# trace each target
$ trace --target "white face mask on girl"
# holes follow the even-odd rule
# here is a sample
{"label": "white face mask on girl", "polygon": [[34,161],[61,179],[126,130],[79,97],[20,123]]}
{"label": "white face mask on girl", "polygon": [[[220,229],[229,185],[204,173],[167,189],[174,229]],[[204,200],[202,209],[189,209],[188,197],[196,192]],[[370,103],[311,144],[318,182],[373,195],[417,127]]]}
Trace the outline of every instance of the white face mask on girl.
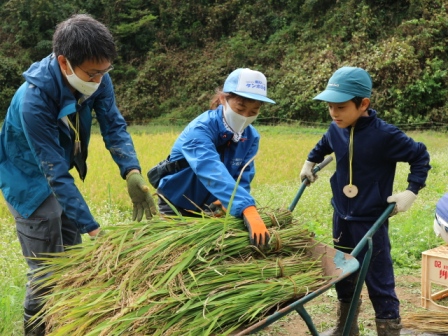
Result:
{"label": "white face mask on girl", "polygon": [[224,117],[228,125],[234,132],[239,134],[243,132],[246,127],[254,121],[255,121],[258,115],[257,115],[250,117],[245,117],[239,114],[232,110],[226,99],[226,104],[224,110]]}
{"label": "white face mask on girl", "polygon": [[75,73],[72,68],[70,63],[67,58],[67,64],[69,67],[72,73],[73,74],[69,75],[65,71],[66,77],[70,85],[76,90],[83,94],[83,95],[90,96],[98,89],[100,83],[92,82],[87,82],[79,78]]}

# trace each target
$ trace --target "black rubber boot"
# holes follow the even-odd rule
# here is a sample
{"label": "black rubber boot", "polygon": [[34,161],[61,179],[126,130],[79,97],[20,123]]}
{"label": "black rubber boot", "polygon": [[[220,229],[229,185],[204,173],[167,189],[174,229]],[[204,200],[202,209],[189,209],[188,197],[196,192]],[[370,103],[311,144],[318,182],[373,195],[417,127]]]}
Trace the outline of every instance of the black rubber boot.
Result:
{"label": "black rubber boot", "polygon": [[377,333],[378,336],[399,336],[402,328],[401,321],[400,317],[397,319],[375,319],[376,323]]}
{"label": "black rubber boot", "polygon": [[44,336],[45,334],[45,325],[42,321],[41,319],[37,319],[30,321],[31,319],[35,314],[34,312],[29,311],[25,308],[24,317],[24,335],[27,336]]}
{"label": "black rubber boot", "polygon": [[[322,336],[342,336],[342,335],[349,311],[350,307],[350,302],[346,303],[347,302],[339,302],[337,310],[337,322],[335,327],[324,332],[319,335]],[[358,317],[359,313],[361,304],[361,300],[359,300],[357,308],[355,312],[351,328],[349,335],[352,336],[359,336]]]}

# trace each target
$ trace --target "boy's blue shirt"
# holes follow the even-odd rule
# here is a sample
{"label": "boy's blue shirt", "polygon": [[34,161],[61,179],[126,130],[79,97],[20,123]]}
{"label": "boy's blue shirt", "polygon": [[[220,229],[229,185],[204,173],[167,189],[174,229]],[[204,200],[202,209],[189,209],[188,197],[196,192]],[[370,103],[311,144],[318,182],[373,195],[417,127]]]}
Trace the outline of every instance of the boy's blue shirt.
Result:
{"label": "boy's blue shirt", "polygon": [[410,189],[416,192],[424,186],[430,167],[429,163],[430,157],[425,145],[412,139],[396,127],[378,118],[375,110],[369,109],[369,116],[358,119],[354,131],[352,169],[352,184],[358,188],[358,194],[353,198],[346,197],[342,190],[345,185],[349,184],[349,147],[351,127],[345,128],[339,128],[333,121],[322,138],[308,156],[309,161],[318,163],[322,161],[326,155],[335,153],[336,163],[336,170],[330,180],[333,195],[332,204],[338,216],[347,220],[375,221],[381,215],[388,205],[386,198],[392,194],[397,162],[407,162],[410,166],[410,172],[407,179]]}

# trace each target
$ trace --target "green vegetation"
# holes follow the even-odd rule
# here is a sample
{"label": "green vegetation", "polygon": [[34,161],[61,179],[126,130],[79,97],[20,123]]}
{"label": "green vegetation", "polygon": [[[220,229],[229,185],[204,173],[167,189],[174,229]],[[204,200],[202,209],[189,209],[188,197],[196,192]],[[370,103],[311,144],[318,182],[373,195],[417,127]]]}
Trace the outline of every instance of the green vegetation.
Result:
{"label": "green vegetation", "polygon": [[374,83],[374,106],[385,120],[398,124],[423,123],[427,128],[447,123],[448,67],[447,41],[448,13],[445,0],[342,0],[338,1],[320,0],[226,0],[222,1],[138,0],[81,0],[55,2],[50,0],[0,0],[0,41],[0,119],[4,116],[12,94],[22,80],[19,76],[28,66],[51,52],[51,39],[55,24],[76,12],[87,12],[108,25],[116,38],[120,55],[112,75],[115,85],[119,107],[128,121],[135,123],[146,123],[155,119],[166,124],[180,123],[190,119],[206,109],[216,87],[220,86],[231,71],[239,67],[249,67],[263,71],[268,77],[270,94],[277,104],[267,108],[262,121],[269,123],[291,120],[326,122],[328,118],[325,105],[312,101],[312,97],[324,87],[332,72],[343,65],[362,66],[371,73]]}
{"label": "green vegetation", "polygon": [[[421,252],[442,244],[442,240],[436,237],[432,229],[436,201],[446,192],[447,171],[448,159],[446,155],[446,133],[427,131],[409,133],[415,140],[424,142],[430,151],[432,168],[427,181],[427,187],[423,189],[410,210],[392,217],[390,221],[390,232],[393,247],[392,251],[397,274],[412,274],[419,276]],[[260,126],[261,140],[260,151],[256,159],[257,172],[253,184],[252,192],[260,206],[271,207],[288,207],[294,198],[300,185],[298,175],[308,152],[322,136],[324,129],[303,128],[298,126],[278,126],[274,127]],[[132,209],[124,181],[118,178],[118,170],[106,150],[99,134],[93,134],[92,141],[89,159],[89,174],[84,183],[80,182],[75,175],[79,187],[97,219],[103,227],[111,227],[119,223],[130,223]],[[0,202],[0,229],[2,233],[0,240],[0,335],[21,335],[22,317],[26,264],[22,257],[13,222],[4,202]],[[331,191],[328,181],[334,170],[334,161],[319,173],[319,179],[305,190],[294,211],[295,218],[310,230],[316,233],[317,239],[330,243],[332,210],[330,205]],[[130,128],[144,173],[166,156],[182,127],[147,127],[139,126]],[[407,184],[408,165],[399,164],[394,189],[398,192],[404,190]],[[329,321],[314,321],[317,323]]]}

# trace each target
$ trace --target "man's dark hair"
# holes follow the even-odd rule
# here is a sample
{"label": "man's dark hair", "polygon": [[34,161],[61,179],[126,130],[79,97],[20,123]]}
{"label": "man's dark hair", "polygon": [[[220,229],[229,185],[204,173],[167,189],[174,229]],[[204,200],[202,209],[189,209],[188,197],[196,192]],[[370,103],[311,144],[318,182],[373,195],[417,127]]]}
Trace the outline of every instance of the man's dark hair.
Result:
{"label": "man's dark hair", "polygon": [[[356,108],[359,108],[360,104],[361,106],[362,100],[365,98],[363,97],[355,97],[350,100],[353,101],[355,104]],[[370,103],[368,107],[369,109],[370,105]]]}
{"label": "man's dark hair", "polygon": [[116,46],[112,35],[107,27],[87,14],[77,14],[58,24],[53,36],[53,52],[56,57],[63,55],[69,60],[72,67],[78,66],[87,60],[98,62],[108,61],[112,63],[117,56]]}

